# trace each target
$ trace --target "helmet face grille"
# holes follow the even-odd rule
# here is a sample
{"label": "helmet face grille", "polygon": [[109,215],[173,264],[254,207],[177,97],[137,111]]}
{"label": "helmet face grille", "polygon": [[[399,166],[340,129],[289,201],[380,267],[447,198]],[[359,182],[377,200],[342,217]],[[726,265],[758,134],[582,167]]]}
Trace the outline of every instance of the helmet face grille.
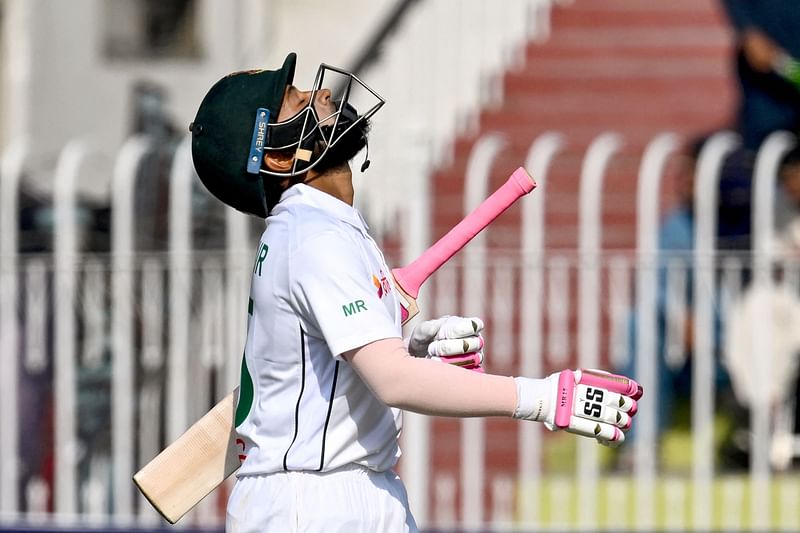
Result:
{"label": "helmet face grille", "polygon": [[[271,170],[262,166],[261,173],[273,176],[296,176],[318,166],[325,158],[353,129],[360,128],[365,130],[369,119],[384,105],[385,100],[352,73],[326,64],[321,64],[318,69],[308,103],[303,109],[287,120],[268,124],[266,151],[293,152],[294,160],[291,168],[284,172]],[[320,92],[327,85],[334,86],[331,99],[335,104],[335,110],[326,116],[321,116],[315,105]],[[355,106],[363,104],[367,110],[362,114],[358,113]]]}

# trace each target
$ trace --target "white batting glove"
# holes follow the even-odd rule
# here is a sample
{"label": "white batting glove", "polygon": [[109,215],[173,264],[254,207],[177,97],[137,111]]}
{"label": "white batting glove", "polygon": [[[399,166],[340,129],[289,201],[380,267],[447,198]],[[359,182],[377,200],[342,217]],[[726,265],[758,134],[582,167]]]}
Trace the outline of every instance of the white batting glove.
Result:
{"label": "white batting glove", "polygon": [[615,447],[624,441],[625,433],[631,426],[633,417],[637,411],[637,401],[643,394],[642,387],[632,379],[593,369],[582,369],[574,371],[567,370],[551,375],[544,379],[515,378],[519,402],[513,418],[542,422],[552,431],[563,429],[571,433],[595,439],[603,445]]}
{"label": "white batting glove", "polygon": [[408,345],[409,353],[417,357],[426,357],[469,369],[482,372],[483,352],[484,341],[480,333],[483,329],[484,325],[480,318],[473,317],[444,316],[437,319],[422,322],[415,327],[409,339]]}

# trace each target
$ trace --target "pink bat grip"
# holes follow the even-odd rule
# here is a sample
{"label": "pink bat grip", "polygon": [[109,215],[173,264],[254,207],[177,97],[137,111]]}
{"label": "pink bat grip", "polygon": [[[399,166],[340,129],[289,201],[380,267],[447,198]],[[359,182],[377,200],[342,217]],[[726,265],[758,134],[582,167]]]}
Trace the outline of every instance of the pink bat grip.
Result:
{"label": "pink bat grip", "polygon": [[412,263],[404,267],[391,270],[394,278],[404,292],[413,298],[417,298],[421,285],[436,271],[483,229],[515,202],[519,198],[533,190],[537,184],[521,166],[509,178],[505,183],[480,205]]}

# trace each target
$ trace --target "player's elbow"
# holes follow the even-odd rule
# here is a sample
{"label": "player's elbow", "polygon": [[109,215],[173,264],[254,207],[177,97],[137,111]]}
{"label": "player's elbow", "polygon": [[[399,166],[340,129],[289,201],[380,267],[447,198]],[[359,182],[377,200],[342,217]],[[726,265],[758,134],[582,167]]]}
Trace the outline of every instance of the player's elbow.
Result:
{"label": "player's elbow", "polygon": [[362,378],[370,389],[375,397],[384,404],[390,407],[404,409],[410,404],[409,392],[414,388],[408,383],[407,374],[402,364],[400,365],[390,365],[369,376],[362,376]]}
{"label": "player's elbow", "polygon": [[371,384],[370,388],[378,400],[389,407],[401,409],[405,409],[408,407],[409,399],[407,396],[407,390],[399,380],[387,380],[378,384]]}
{"label": "player's elbow", "polygon": [[398,364],[389,365],[381,372],[380,377],[367,380],[367,384],[378,400],[390,407],[405,410],[417,411],[421,400],[420,379],[420,363],[426,362],[413,357],[404,352],[403,358],[395,362]]}

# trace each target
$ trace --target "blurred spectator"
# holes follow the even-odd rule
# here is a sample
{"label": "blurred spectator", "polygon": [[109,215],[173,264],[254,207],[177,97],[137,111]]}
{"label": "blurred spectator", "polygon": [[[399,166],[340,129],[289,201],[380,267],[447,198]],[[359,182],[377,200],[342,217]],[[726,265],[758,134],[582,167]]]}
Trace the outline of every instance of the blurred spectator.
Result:
{"label": "blurred spectator", "polygon": [[169,176],[172,156],[179,140],[176,129],[173,125],[166,108],[167,96],[165,89],[157,84],[146,81],[138,81],[132,88],[130,134],[146,136],[152,141],[154,150],[146,155],[141,163],[136,181],[135,203],[136,223],[136,249],[142,251],[158,251],[167,249],[168,238]]}
{"label": "blurred spectator", "polygon": [[[658,380],[657,403],[658,407],[656,428],[659,433],[671,424],[676,401],[680,397],[688,397],[691,387],[689,374],[690,364],[692,325],[691,303],[692,295],[691,279],[692,275],[690,255],[694,247],[694,184],[696,161],[707,137],[698,137],[687,144],[674,181],[677,203],[665,216],[659,229],[658,242],[659,246],[656,311],[656,355],[657,359],[656,376]],[[636,377],[635,359],[636,341],[636,323],[635,312],[631,316],[630,360],[628,366],[619,371]],[[683,287],[669,286],[669,272],[678,268],[682,271]],[[668,335],[668,330],[681,331],[682,335]],[[681,310],[675,307],[674,302],[684,302]]]}
{"label": "blurred spectator", "polygon": [[[783,263],[788,257],[785,253],[789,249],[778,243],[772,284],[756,282],[749,285],[730,305],[724,343],[724,361],[730,376],[737,403],[749,409],[755,398],[767,399],[769,407],[772,437],[770,450],[773,466],[780,469],[788,467],[794,454],[792,445],[785,446],[784,442],[791,442],[790,436],[794,429],[794,410],[800,349],[800,330],[796,327],[800,320],[800,300],[797,293],[797,287],[792,285],[787,278]],[[744,409],[735,419],[736,423],[731,432],[732,444],[737,445],[743,453],[749,448],[747,428],[749,419]],[[758,326],[763,323],[764,312],[769,312],[770,319],[763,332],[769,336],[769,352],[764,350]],[[754,371],[754,361],[768,365],[769,373],[765,383],[759,382]]]}
{"label": "blurred spectator", "polygon": [[800,8],[796,0],[722,0],[737,36],[736,66],[741,91],[738,118],[738,128],[743,138],[744,148],[756,151],[764,139],[771,133],[778,130],[797,132],[800,128],[800,88],[796,84],[798,80],[796,58],[800,58]]}
{"label": "blurred spectator", "polygon": [[[792,287],[797,292],[800,282],[797,278],[800,265],[800,146],[797,146],[784,156],[780,166],[779,179],[783,193],[779,198],[784,200],[783,204],[778,204],[783,208],[778,213],[778,233],[780,241],[786,248],[789,258],[789,272],[793,272],[795,277],[788,280]],[[794,419],[792,425],[795,434],[800,434],[800,371],[795,375],[794,394]]]}
{"label": "blurred spectator", "polygon": [[[691,395],[694,322],[693,257],[695,238],[695,217],[694,213],[696,169],[698,159],[708,137],[703,135],[690,140],[683,149],[683,156],[674,181],[677,203],[664,217],[659,229],[658,242],[659,247],[656,304],[656,368],[658,404],[656,429],[659,434],[676,425],[688,427]],[[736,172],[737,165],[728,159],[723,166],[719,187],[718,239],[728,238],[732,246],[741,244],[742,238],[749,238],[749,217],[745,228],[741,226],[740,213],[743,208],[749,210],[749,202],[743,203],[738,201],[744,186],[749,192],[749,179],[744,184]],[[727,412],[733,401],[729,377],[721,362],[721,318],[715,306],[714,319],[714,337],[715,355],[714,377],[718,404]],[[632,312],[630,346],[632,355],[629,363],[621,372],[635,377],[636,319]]]}
{"label": "blurred spectator", "polygon": [[[757,283],[749,284],[738,298],[732,302],[728,315],[724,354],[738,402],[749,409],[755,395],[767,394],[771,415],[771,432],[770,457],[773,467],[783,470],[790,465],[794,456],[792,434],[797,432],[796,411],[798,388],[798,364],[800,360],[800,332],[796,326],[800,321],[800,298],[798,298],[797,261],[800,250],[800,150],[796,148],[784,156],[779,169],[780,197],[783,201],[782,213],[778,216],[774,247],[775,259],[771,284]],[[757,326],[760,316],[767,308],[771,314],[770,326],[764,332],[770,336],[770,353],[758,353],[754,348],[754,342],[759,343]],[[769,361],[770,374],[767,387],[754,382],[752,368],[754,358]],[[746,445],[748,439],[746,423],[739,423],[733,439]]]}
{"label": "blurred spectator", "polygon": [[777,228],[785,243],[796,251],[800,251],[800,147],[796,147],[785,155],[781,162],[778,176],[781,194],[777,196],[778,202],[776,216]]}
{"label": "blurred spectator", "polygon": [[[772,285],[753,284],[747,275],[741,294],[731,302],[727,315],[724,344],[724,361],[729,373],[738,405],[742,406],[732,428],[730,445],[726,448],[723,460],[738,456],[747,459],[749,415],[748,410],[755,394],[767,394],[773,416],[771,421],[772,437],[770,454],[773,466],[780,469],[788,467],[793,457],[792,446],[785,446],[798,425],[789,411],[794,410],[798,388],[798,365],[800,353],[800,332],[795,326],[800,320],[800,301],[797,290],[797,259],[800,252],[800,149],[796,148],[784,156],[778,171],[779,184],[774,251],[776,260],[772,273]],[[772,326],[765,331],[770,337],[771,347],[770,354],[753,353],[753,336],[757,334],[755,328],[763,309],[770,309]],[[752,362],[755,356],[761,360],[769,356],[771,372],[768,388],[764,389],[753,382]]]}
{"label": "blurred spectator", "polygon": [[[168,95],[164,88],[153,82],[139,81],[132,88],[132,111],[130,133],[134,135],[144,135],[153,141],[154,151],[145,157],[140,167],[136,190],[135,209],[137,214],[136,249],[142,251],[163,251],[167,249],[169,240],[168,227],[170,176],[174,157],[184,130],[175,126],[167,108]],[[225,244],[225,210],[223,205],[211,196],[198,180],[192,180],[191,204],[192,208],[193,229],[192,242],[195,249],[218,250],[223,249]]]}

